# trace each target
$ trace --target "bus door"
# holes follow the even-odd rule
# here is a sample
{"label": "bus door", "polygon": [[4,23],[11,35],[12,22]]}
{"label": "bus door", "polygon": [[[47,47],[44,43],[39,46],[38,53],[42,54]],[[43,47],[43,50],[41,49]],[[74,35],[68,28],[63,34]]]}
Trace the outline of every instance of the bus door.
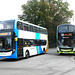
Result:
{"label": "bus door", "polygon": [[23,55],[23,39],[18,39],[17,46],[17,51],[18,57],[24,56]]}

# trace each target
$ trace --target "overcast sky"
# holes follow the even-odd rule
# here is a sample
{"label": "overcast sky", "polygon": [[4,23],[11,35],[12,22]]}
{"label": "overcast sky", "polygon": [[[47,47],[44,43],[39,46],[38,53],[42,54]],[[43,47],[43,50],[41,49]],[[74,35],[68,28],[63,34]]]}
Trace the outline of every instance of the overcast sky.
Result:
{"label": "overcast sky", "polygon": [[[0,21],[10,19],[17,19],[19,17],[16,17],[20,14],[22,14],[21,4],[22,5],[26,3],[27,3],[28,0],[0,0]],[[70,6],[69,7],[70,9],[75,11],[75,0],[63,0],[69,2]],[[71,19],[71,23],[74,24],[75,22],[74,23],[73,19]]]}
{"label": "overcast sky", "polygon": [[22,14],[21,4],[22,6],[24,4],[28,1],[26,0],[0,0],[0,22],[1,20],[12,19],[17,19],[17,15]]}

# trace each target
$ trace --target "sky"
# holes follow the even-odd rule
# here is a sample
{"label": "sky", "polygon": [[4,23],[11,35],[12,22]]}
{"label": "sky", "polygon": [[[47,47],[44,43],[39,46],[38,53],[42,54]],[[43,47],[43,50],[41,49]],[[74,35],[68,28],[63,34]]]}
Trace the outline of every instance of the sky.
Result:
{"label": "sky", "polygon": [[21,14],[22,14],[22,10],[21,6],[26,3],[27,3],[27,0],[0,0],[0,21],[10,19],[18,19],[18,15]]}
{"label": "sky", "polygon": [[71,20],[71,24],[75,24],[75,0],[64,0],[62,1],[67,1],[69,4],[69,9],[74,11],[74,15],[71,19],[70,22]]}
{"label": "sky", "polygon": [[[22,14],[22,8],[21,7],[23,4],[26,4],[28,0],[0,0],[0,21],[2,21],[2,20],[7,20],[7,19],[18,19],[18,15]],[[64,0],[64,1],[67,1],[71,5],[69,7],[70,10],[73,10],[75,14],[75,7],[74,7],[75,6],[75,1],[74,0]],[[72,24],[75,24],[74,20],[75,21],[74,19],[75,19],[75,15],[73,16],[73,18],[71,19],[71,22]],[[74,18],[74,19],[73,19]]]}

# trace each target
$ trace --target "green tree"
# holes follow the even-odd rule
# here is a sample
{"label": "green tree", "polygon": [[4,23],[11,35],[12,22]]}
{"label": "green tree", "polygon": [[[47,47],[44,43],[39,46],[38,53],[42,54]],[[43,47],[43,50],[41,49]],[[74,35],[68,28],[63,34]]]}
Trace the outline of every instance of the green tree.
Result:
{"label": "green tree", "polygon": [[46,27],[47,23],[51,22],[53,18],[51,16],[49,13],[50,12],[49,9],[49,4],[48,6],[47,2],[42,2],[44,1],[39,2],[36,0],[32,0],[28,1],[28,3],[23,5],[22,6],[23,11],[23,15],[19,15],[19,17],[18,15],[19,19],[30,22],[31,23],[45,27]]}
{"label": "green tree", "polygon": [[[49,31],[49,36],[50,37],[49,40],[50,40],[50,43],[53,43],[54,46],[54,42],[57,40],[55,39],[56,38],[56,29],[58,24],[59,25],[64,23],[70,23],[69,21],[70,21],[70,18],[73,16],[73,10],[69,10],[68,6],[69,6],[68,2],[62,2],[62,0],[49,0],[49,7],[50,7],[50,15],[52,15],[53,19],[52,22],[50,23],[50,26],[48,27],[50,31]],[[50,32],[51,31],[51,32]]]}
{"label": "green tree", "polygon": [[31,23],[45,27],[48,29],[49,40],[50,44],[55,43],[56,39],[56,29],[57,25],[65,23],[71,23],[69,21],[70,19],[73,15],[73,11],[71,10],[69,10],[68,6],[69,6],[68,2],[64,2],[61,0],[49,0],[49,2],[47,1],[46,3],[46,0],[39,0],[41,1],[35,0],[29,0],[27,3],[27,4],[22,5],[23,14],[22,15],[18,15],[18,17],[20,20],[27,21]]}

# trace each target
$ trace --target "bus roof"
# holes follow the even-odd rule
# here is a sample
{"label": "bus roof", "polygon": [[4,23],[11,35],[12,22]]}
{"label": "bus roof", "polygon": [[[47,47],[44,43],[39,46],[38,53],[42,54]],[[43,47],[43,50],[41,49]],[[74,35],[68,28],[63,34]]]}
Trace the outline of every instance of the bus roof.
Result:
{"label": "bus roof", "polygon": [[58,27],[66,25],[70,25],[75,26],[75,25],[69,24],[63,24],[56,26]]}
{"label": "bus roof", "polygon": [[[46,28],[33,24],[26,21],[24,21],[16,19],[9,19],[9,21],[12,20],[19,21],[30,25],[41,28],[47,30]],[[3,20],[3,21],[7,21],[8,20]],[[1,21],[1,22],[2,22],[2,21]]]}

